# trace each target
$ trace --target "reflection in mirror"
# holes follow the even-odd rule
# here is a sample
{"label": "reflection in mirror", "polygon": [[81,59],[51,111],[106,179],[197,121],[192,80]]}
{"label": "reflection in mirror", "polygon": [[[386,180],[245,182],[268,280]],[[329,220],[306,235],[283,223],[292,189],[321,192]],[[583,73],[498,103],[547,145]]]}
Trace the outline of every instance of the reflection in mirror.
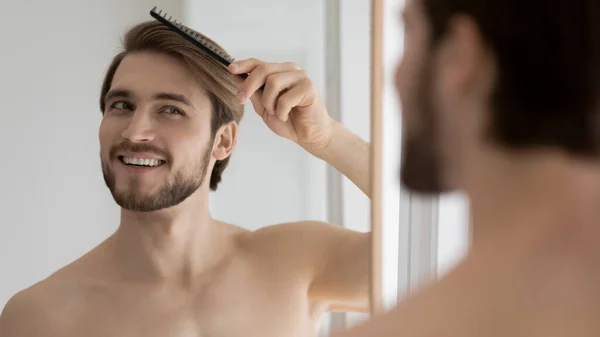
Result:
{"label": "reflection in mirror", "polygon": [[405,0],[385,0],[384,5],[384,15],[383,24],[385,33],[383,37],[384,61],[384,79],[382,116],[383,122],[382,159],[382,188],[383,198],[381,230],[382,296],[386,310],[395,307],[397,303],[426,282],[434,280],[450,270],[464,255],[469,245],[468,206],[464,195],[452,194],[431,198],[413,194],[401,186],[398,176],[399,172],[401,152],[399,148],[401,137],[401,109],[394,81],[396,67],[403,53],[404,37],[403,23],[400,14],[405,5]]}
{"label": "reflection in mirror", "polygon": [[[232,0],[208,3],[195,0],[163,1],[131,0],[126,6],[115,0],[97,2],[90,8],[75,0],[56,3],[30,2],[11,0],[5,7],[12,13],[2,22],[3,58],[0,82],[5,112],[0,118],[0,148],[7,159],[0,175],[3,223],[0,227],[0,337],[61,335],[136,336],[313,336],[348,327],[357,316],[369,313],[369,144],[369,4],[341,5],[341,1],[303,0],[281,2]],[[219,64],[178,35],[151,19],[148,12],[155,5],[186,25],[210,37],[237,59],[237,70]]]}

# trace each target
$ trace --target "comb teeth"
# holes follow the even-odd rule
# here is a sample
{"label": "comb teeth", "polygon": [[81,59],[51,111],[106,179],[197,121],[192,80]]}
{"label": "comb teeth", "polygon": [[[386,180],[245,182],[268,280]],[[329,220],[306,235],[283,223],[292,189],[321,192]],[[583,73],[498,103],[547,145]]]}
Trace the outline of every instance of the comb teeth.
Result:
{"label": "comb teeth", "polygon": [[[193,40],[200,48],[207,50],[222,59],[220,62],[227,66],[235,60],[232,56],[221,50],[203,36],[186,26],[169,16],[167,17],[167,13],[160,10],[159,11],[156,6],[151,9],[151,15],[171,29],[174,30],[178,30],[177,33],[185,37],[189,40]],[[159,19],[155,16],[161,17]]]}

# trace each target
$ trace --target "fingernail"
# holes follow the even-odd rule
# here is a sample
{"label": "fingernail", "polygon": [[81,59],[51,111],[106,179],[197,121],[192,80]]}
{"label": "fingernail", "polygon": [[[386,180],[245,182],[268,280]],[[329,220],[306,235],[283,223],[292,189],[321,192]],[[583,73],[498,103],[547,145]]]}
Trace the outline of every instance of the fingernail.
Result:
{"label": "fingernail", "polygon": [[230,70],[235,72],[238,68],[238,65],[235,63],[231,63],[233,64],[230,64],[229,68]]}

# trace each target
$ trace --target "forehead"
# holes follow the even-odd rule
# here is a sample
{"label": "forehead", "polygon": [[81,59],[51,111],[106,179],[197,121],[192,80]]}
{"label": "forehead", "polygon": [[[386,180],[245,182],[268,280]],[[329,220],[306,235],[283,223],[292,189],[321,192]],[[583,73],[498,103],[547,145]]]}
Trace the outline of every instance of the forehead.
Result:
{"label": "forehead", "polygon": [[151,96],[158,92],[170,92],[185,96],[196,105],[200,108],[209,104],[209,100],[206,91],[201,85],[193,76],[187,67],[181,61],[174,57],[163,53],[149,52],[136,52],[128,54],[124,57],[116,71],[112,80],[111,89],[127,90],[132,92],[135,96],[141,99]]}

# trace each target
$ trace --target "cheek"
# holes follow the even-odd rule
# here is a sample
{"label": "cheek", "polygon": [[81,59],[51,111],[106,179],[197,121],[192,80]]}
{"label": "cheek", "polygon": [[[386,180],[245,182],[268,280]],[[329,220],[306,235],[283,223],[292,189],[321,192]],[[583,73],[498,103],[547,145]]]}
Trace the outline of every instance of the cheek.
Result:
{"label": "cheek", "polygon": [[103,118],[100,124],[98,134],[101,154],[104,156],[107,156],[111,146],[115,143],[118,133],[117,125],[109,119]]}
{"label": "cheek", "polygon": [[165,148],[169,151],[174,162],[174,166],[183,169],[195,169],[197,165],[203,161],[207,151],[212,151],[213,142],[210,138],[210,135],[206,136],[207,137],[195,135],[192,137],[185,138],[179,137],[174,137],[169,139],[167,143],[165,143]]}
{"label": "cheek", "polygon": [[109,130],[105,119],[104,118],[100,124],[98,135],[101,150],[104,150],[107,140],[109,137]]}
{"label": "cheek", "polygon": [[419,126],[414,124],[418,121],[418,117],[419,111],[422,107],[419,106],[419,86],[421,81],[419,72],[421,65],[419,62],[419,55],[416,55],[413,49],[409,46],[406,50],[406,52],[397,67],[395,77],[395,84],[397,93],[400,100],[402,124],[407,126],[406,129],[410,131],[418,127]]}
{"label": "cheek", "polygon": [[462,133],[462,127],[464,123],[462,110],[465,108],[461,106],[456,84],[451,72],[446,69],[439,61],[433,71],[433,93],[432,98],[435,105],[436,116],[440,122],[440,127],[443,135],[447,141],[452,141],[453,135]]}
{"label": "cheek", "polygon": [[413,99],[419,79],[419,74],[424,58],[426,55],[423,42],[420,36],[413,31],[405,36],[403,53],[400,61],[397,66],[395,79],[396,89],[402,101],[411,100]]}
{"label": "cheek", "polygon": [[458,102],[456,92],[456,86],[452,85],[453,81],[450,77],[448,72],[439,67],[434,70],[434,74],[438,74],[433,79],[433,101],[437,122],[436,126],[438,135],[437,143],[440,148],[442,159],[449,170],[454,171],[457,158],[461,157],[464,141],[466,134],[466,122],[463,117],[463,109]]}
{"label": "cheek", "polygon": [[409,62],[406,57],[403,57],[401,61],[398,63],[395,74],[395,87],[398,97],[398,102],[401,108],[400,111],[403,121],[410,113],[407,111],[410,110],[410,98],[411,94],[409,92],[408,79],[411,75],[406,71],[409,71],[409,67],[406,66]]}

